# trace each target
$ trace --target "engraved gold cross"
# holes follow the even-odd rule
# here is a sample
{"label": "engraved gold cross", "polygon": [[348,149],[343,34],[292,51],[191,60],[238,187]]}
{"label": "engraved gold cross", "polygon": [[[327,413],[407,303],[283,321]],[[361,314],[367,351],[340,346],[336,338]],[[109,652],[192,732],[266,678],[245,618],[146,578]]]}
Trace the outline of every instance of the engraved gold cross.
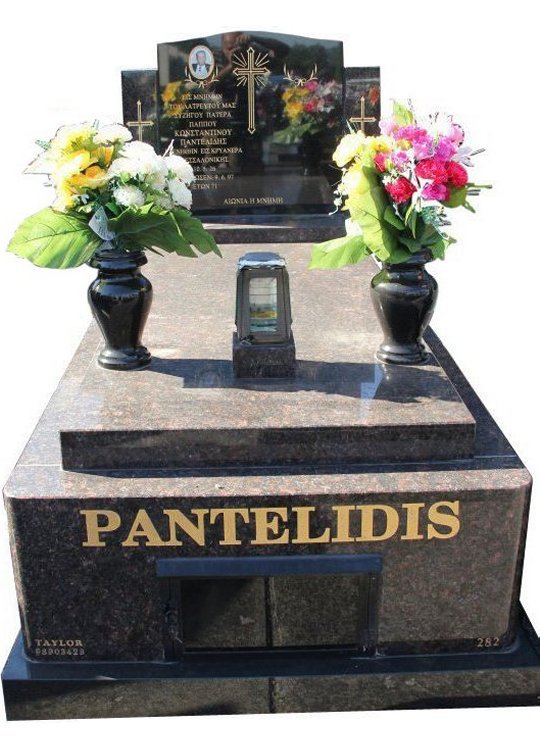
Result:
{"label": "engraved gold cross", "polygon": [[258,53],[255,58],[255,50],[251,47],[247,50],[247,54],[241,53],[234,55],[233,62],[236,66],[233,70],[234,75],[237,76],[237,86],[247,86],[248,106],[248,133],[253,134],[256,129],[255,106],[255,96],[256,86],[262,86],[265,82],[265,75],[270,72],[267,66],[268,60],[268,54]]}
{"label": "engraved gold cross", "polygon": [[129,121],[125,124],[129,127],[138,127],[138,140],[141,141],[143,140],[143,128],[146,127],[152,126],[155,124],[151,121],[142,119],[142,105],[140,100],[137,101],[137,121]]}
{"label": "engraved gold cross", "polygon": [[360,130],[365,133],[364,123],[369,123],[376,122],[376,118],[366,116],[366,111],[365,96],[361,96],[360,101],[360,116],[350,118],[351,123],[360,123]]}

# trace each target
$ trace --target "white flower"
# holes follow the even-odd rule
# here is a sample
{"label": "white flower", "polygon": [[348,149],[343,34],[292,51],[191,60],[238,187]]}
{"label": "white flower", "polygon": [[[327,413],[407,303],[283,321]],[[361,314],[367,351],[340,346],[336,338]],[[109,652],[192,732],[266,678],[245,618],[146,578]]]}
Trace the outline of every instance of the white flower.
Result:
{"label": "white flower", "polygon": [[178,179],[182,180],[186,185],[190,185],[194,181],[195,177],[193,169],[187,160],[178,155],[171,155],[164,158],[165,163],[167,166],[168,170],[172,171]]}
{"label": "white flower", "polygon": [[125,157],[119,157],[112,162],[108,171],[110,176],[125,175],[132,177],[137,177],[142,169],[140,162],[138,160]]}
{"label": "white flower", "polygon": [[174,204],[172,198],[165,194],[157,194],[152,198],[155,205],[166,210],[171,210],[174,208]]}
{"label": "white flower", "polygon": [[191,192],[183,182],[177,178],[173,178],[172,180],[168,180],[168,189],[175,204],[183,207],[189,210],[191,208],[192,200],[192,196]]}
{"label": "white flower", "polygon": [[102,144],[125,143],[132,140],[132,135],[129,129],[119,124],[111,124],[100,127],[94,139],[95,144]]}
{"label": "white flower", "polygon": [[166,185],[166,180],[164,175],[160,172],[155,172],[157,173],[149,174],[145,179],[145,181],[149,187],[155,190],[161,191],[165,189]]}
{"label": "white flower", "polygon": [[127,207],[144,205],[145,201],[145,195],[140,189],[132,185],[126,185],[124,186],[118,186],[113,192],[113,196],[118,204]]}

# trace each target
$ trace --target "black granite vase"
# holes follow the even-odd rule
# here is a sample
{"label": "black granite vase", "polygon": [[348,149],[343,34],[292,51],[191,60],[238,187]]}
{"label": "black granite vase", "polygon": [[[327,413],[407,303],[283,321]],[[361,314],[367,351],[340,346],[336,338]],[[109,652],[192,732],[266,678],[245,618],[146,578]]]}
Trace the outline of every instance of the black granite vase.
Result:
{"label": "black granite vase", "polygon": [[106,369],[129,370],[140,368],[149,364],[151,357],[150,353],[141,343],[142,334],[150,309],[152,298],[152,287],[150,281],[141,274],[140,267],[148,261],[143,251],[132,252],[100,251],[92,259],[89,264],[98,269],[98,275],[88,289],[88,299],[94,317],[100,328],[106,343],[98,357],[98,363]]}
{"label": "black granite vase", "polygon": [[437,281],[425,270],[425,264],[433,258],[428,251],[422,251],[412,255],[407,261],[397,264],[383,263],[383,267],[371,280],[371,297],[384,334],[384,339],[377,352],[377,358],[382,362],[396,364],[417,364],[427,361],[428,353],[422,336],[430,321],[434,310],[438,292]]}

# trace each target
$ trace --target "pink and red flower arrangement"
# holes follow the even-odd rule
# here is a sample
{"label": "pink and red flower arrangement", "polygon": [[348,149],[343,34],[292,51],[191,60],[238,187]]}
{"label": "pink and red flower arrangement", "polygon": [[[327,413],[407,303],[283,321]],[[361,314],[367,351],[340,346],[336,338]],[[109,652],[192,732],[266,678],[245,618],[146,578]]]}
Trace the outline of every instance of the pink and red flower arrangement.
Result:
{"label": "pink and red flower arrangement", "polygon": [[473,165],[472,157],[482,152],[466,145],[464,129],[449,115],[438,113],[423,119],[417,117],[412,109],[395,102],[392,116],[379,122],[380,136],[367,136],[362,132],[353,130],[342,138],[333,156],[336,165],[342,169],[342,177],[337,189],[336,204],[350,213],[347,236],[316,245],[312,257],[311,268],[333,268],[362,260],[370,254],[376,255],[381,261],[392,264],[404,262],[414,253],[427,250],[432,258],[444,258],[446,247],[456,241],[444,231],[449,224],[447,211],[461,206],[474,212],[468,198],[489,185],[477,185],[470,181],[469,170]]}

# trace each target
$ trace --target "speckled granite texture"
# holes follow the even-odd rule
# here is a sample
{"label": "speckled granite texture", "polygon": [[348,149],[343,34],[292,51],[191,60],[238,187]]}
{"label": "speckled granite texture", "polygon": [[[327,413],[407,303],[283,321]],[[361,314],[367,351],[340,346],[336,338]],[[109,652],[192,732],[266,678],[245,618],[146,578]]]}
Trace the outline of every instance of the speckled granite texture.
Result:
{"label": "speckled granite texture", "polygon": [[289,269],[297,366],[295,378],[260,380],[233,377],[231,335],[234,328],[236,261],[246,251],[246,245],[226,247],[224,259],[210,258],[191,262],[189,276],[176,258],[152,258],[147,274],[156,288],[155,302],[144,340],[154,355],[149,369],[122,375],[99,368],[88,350],[99,345],[99,334],[92,328],[56,398],[55,416],[61,436],[63,463],[65,469],[139,469],[229,466],[323,464],[463,458],[474,453],[475,421],[434,356],[426,365],[406,368],[375,363],[373,354],[381,337],[367,290],[374,268],[369,264],[334,272],[307,271],[310,245],[269,246],[284,253]]}
{"label": "speckled granite texture", "polygon": [[[234,262],[248,247],[226,248],[226,260],[203,259],[189,265],[173,259],[151,259],[149,273],[158,298],[144,339],[156,358],[148,371],[122,374],[98,369],[95,359],[100,340],[94,327],[89,330],[5,488],[16,580],[26,647],[32,659],[58,660],[59,654],[43,652],[43,641],[79,640],[84,652],[61,657],[73,660],[163,661],[166,648],[162,583],[156,575],[156,561],[161,558],[277,555],[376,554],[384,558],[376,617],[378,654],[467,650],[508,646],[514,637],[530,487],[530,476],[433,334],[428,337],[434,355],[426,367],[384,369],[372,359],[380,335],[366,301],[370,265],[337,272],[305,274],[308,246],[274,247],[288,260],[291,277],[294,329],[301,372],[298,383],[237,385],[230,380],[230,339],[234,302]],[[180,468],[164,468],[160,456],[170,448],[162,435],[174,430],[250,430],[254,424],[259,431],[295,426],[339,431],[365,427],[369,436],[358,454],[360,443],[347,432],[331,435],[332,461],[287,464],[278,442],[270,444],[276,466],[209,468],[191,456]],[[94,467],[108,461],[110,468],[62,470],[59,431],[100,438],[87,441],[73,456],[95,455]],[[382,505],[399,518],[399,527],[388,539],[364,539],[363,512],[367,505]],[[193,522],[197,508],[205,519],[203,543],[184,534],[181,545],[168,543],[167,510],[183,511]],[[449,538],[429,537],[429,508],[440,501],[459,507],[459,532]],[[89,546],[84,512],[91,510],[116,514],[101,546]],[[144,510],[156,533],[153,540],[140,533],[132,546],[126,545],[136,514]],[[131,440],[98,445],[104,433],[111,429],[131,433]],[[241,514],[227,541],[222,510]],[[409,528],[404,506],[418,507],[418,534]],[[270,526],[257,526],[263,509],[279,509]],[[275,694],[276,701],[290,689],[285,683]],[[187,440],[179,454],[176,442],[174,459],[190,449]],[[232,437],[225,431],[222,444],[229,450]],[[305,450],[303,440],[289,450]],[[376,521],[373,535],[384,533]],[[199,301],[194,321],[194,297]]]}

